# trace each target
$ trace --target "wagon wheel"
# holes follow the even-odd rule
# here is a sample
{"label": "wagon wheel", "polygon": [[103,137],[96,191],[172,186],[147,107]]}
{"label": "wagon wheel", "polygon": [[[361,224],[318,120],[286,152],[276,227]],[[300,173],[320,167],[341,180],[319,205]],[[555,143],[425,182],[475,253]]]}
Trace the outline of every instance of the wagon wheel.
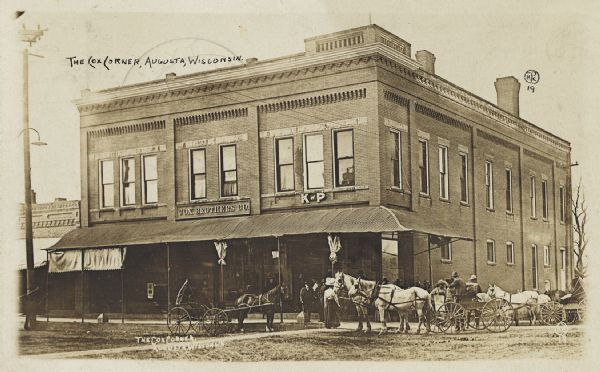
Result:
{"label": "wagon wheel", "polygon": [[191,319],[190,315],[188,311],[182,307],[173,307],[169,312],[167,316],[167,324],[171,334],[178,335],[183,335],[187,334],[191,326]]}
{"label": "wagon wheel", "polygon": [[212,308],[205,312],[202,321],[203,328],[208,335],[212,336],[216,336],[224,333],[228,331],[230,320],[228,316],[223,309],[216,308]]}
{"label": "wagon wheel", "polygon": [[586,306],[586,300],[584,299],[582,299],[578,304],[577,312],[578,318],[580,322],[583,322],[585,318]]}
{"label": "wagon wheel", "polygon": [[481,330],[485,329],[485,327],[481,319],[481,310],[479,309],[470,309],[467,314],[467,318],[468,322],[467,323],[468,327],[473,328],[471,329]]}
{"label": "wagon wheel", "polygon": [[427,322],[428,320],[430,327],[430,331],[434,333],[440,333],[441,331],[439,327],[438,328],[437,316],[437,312],[432,309],[426,312],[426,314]]}
{"label": "wagon wheel", "polygon": [[459,304],[454,302],[449,302],[442,305],[438,310],[436,314],[436,324],[440,331],[446,333],[456,333],[461,331],[465,329],[466,325],[466,312],[464,308]]}
{"label": "wagon wheel", "polygon": [[552,301],[545,303],[540,306],[540,317],[543,324],[550,325],[555,325],[564,320],[565,314],[564,307],[559,303],[555,301]]}
{"label": "wagon wheel", "polygon": [[500,332],[504,332],[509,329],[512,323],[514,315],[514,310],[510,302],[504,299],[494,299],[485,303],[485,304],[481,310],[481,315],[480,315],[483,325],[488,331],[497,333]]}

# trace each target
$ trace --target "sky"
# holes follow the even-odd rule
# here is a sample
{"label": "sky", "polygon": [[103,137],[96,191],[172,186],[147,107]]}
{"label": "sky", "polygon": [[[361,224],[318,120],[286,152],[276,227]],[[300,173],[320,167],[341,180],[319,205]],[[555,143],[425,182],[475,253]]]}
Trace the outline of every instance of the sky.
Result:
{"label": "sky", "polygon": [[[80,199],[79,161],[79,116],[74,102],[84,89],[96,90],[155,79],[162,79],[166,73],[175,72],[180,75],[199,71],[198,67],[162,66],[135,68],[116,66],[108,70],[101,67],[71,66],[68,57],[86,58],[90,56],[132,58],[150,55],[159,57],[240,55],[243,59],[253,57],[262,60],[304,51],[304,38],[375,23],[411,43],[413,51],[427,49],[436,55],[436,74],[493,103],[497,100],[493,82],[499,77],[514,75],[521,83],[520,103],[521,117],[571,142],[572,150],[574,185],[581,177],[589,206],[589,238],[593,246],[600,230],[600,215],[596,207],[600,198],[600,175],[596,145],[600,139],[599,119],[600,75],[596,70],[600,64],[598,8],[593,1],[567,2],[529,1],[371,1],[367,2],[315,1],[292,2],[281,1],[228,1],[212,2],[173,1],[150,8],[150,2],[128,2],[50,1],[44,6],[32,1],[4,2],[2,48],[1,125],[2,189],[0,200],[4,209],[5,233],[15,223],[10,206],[23,200],[22,142],[18,136],[22,126],[22,51],[27,45],[11,38],[22,25],[47,29],[42,38],[29,51],[44,58],[31,56],[29,64],[30,94],[30,126],[38,130],[47,146],[31,148],[32,185],[37,193],[38,202],[48,202],[57,197]],[[528,69],[538,70],[541,78],[533,93],[527,91],[523,76]],[[16,21],[10,17],[16,9],[26,9],[26,13]]]}

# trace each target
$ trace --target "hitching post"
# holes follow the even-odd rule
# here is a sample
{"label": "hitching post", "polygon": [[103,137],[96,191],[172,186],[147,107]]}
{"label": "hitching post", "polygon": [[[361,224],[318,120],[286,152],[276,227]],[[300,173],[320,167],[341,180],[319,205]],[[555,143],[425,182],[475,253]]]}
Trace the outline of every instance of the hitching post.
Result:
{"label": "hitching post", "polygon": [[[281,290],[282,281],[281,272],[281,258],[280,243],[280,239],[278,235],[277,238],[277,242],[278,262],[278,281],[280,288],[280,292]],[[284,323],[283,316],[283,312],[282,299],[281,292],[279,297],[280,313],[280,323]]]}

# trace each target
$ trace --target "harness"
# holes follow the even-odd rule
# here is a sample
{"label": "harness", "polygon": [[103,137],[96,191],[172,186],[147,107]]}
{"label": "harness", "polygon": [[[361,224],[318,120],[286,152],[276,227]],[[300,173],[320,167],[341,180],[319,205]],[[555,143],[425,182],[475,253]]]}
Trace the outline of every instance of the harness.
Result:
{"label": "harness", "polygon": [[[354,299],[350,298],[355,304],[359,304],[363,306],[369,305],[373,306],[375,301],[379,299],[384,302],[387,306],[388,311],[392,306],[397,310],[399,310],[397,306],[409,303],[412,303],[414,308],[418,307],[417,306],[417,301],[425,301],[427,300],[417,297],[412,300],[400,302],[394,303],[396,302],[389,301],[380,295],[381,289],[383,285],[376,283],[370,295],[361,288],[360,278],[358,278],[356,286],[357,292],[355,297],[362,297],[365,301],[365,303],[360,303]],[[391,288],[390,296],[390,300],[394,298],[393,297],[397,287],[394,284]]]}

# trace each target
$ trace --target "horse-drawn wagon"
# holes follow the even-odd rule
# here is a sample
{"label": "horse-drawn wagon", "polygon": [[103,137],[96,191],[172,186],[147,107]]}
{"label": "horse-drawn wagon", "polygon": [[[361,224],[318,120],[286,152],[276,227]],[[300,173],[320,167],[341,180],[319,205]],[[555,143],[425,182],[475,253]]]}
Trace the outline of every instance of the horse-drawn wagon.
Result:
{"label": "horse-drawn wagon", "polygon": [[509,329],[512,323],[513,315],[513,307],[510,302],[502,298],[490,298],[482,294],[455,296],[451,296],[444,294],[440,296],[435,296],[432,302],[433,308],[430,318],[431,328],[433,332],[454,333],[464,331],[468,329],[481,330],[485,329],[495,333],[504,332]]}
{"label": "horse-drawn wagon", "polygon": [[562,291],[556,290],[549,293],[551,300],[548,302],[540,305],[539,311],[542,324],[553,325],[557,324],[562,321],[570,324],[583,321],[585,317],[586,307],[586,296],[582,280],[579,278],[572,279],[570,291],[566,293]]}
{"label": "horse-drawn wagon", "polygon": [[259,295],[245,294],[238,298],[234,307],[222,308],[198,302],[193,293],[192,286],[186,278],[177,295],[174,307],[170,309],[167,315],[167,325],[171,334],[178,335],[187,335],[191,329],[197,333],[202,331],[211,336],[217,336],[234,330],[233,318],[237,318],[237,328],[243,331],[243,321],[251,310],[258,309],[267,315],[267,331],[273,331],[274,307],[279,304],[280,298],[287,294],[285,285],[279,285],[265,293]]}

